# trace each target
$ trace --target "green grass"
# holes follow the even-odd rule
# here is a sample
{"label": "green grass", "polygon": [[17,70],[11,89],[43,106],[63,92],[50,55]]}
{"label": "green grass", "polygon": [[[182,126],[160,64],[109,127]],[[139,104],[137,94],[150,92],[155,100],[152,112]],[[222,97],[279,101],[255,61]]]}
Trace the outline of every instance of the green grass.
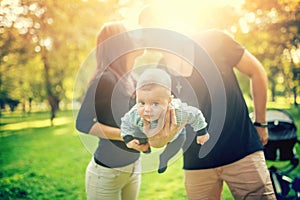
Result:
{"label": "green grass", "polygon": [[[45,113],[41,112],[23,116],[19,113],[5,113],[1,116],[0,120],[0,199],[62,199],[66,200],[81,199],[85,199],[84,183],[85,175],[85,169],[91,158],[91,153],[85,148],[74,127],[72,111],[59,112],[54,122],[57,125],[50,127],[49,113]],[[142,182],[139,199],[148,200],[166,200],[171,199],[182,200],[186,199],[183,180],[182,159],[180,158],[172,164],[164,174],[157,174],[156,171],[143,174]],[[287,110],[293,115],[296,120],[297,127],[300,127],[300,111],[296,109]],[[232,199],[226,184],[222,199]],[[297,151],[300,156],[300,149],[298,144]],[[299,167],[295,173],[299,174],[300,170]]]}
{"label": "green grass", "polygon": [[[84,179],[85,167],[90,159],[90,155],[83,147],[73,127],[73,123],[70,122],[52,127],[49,126],[50,122],[42,124],[37,128],[30,127],[19,129],[18,122],[15,124],[16,130],[12,130],[11,127],[7,130],[8,125],[1,127],[0,136],[0,199],[84,199]],[[43,122],[43,114],[38,113],[36,117],[30,116],[37,121]],[[65,113],[61,113],[61,118],[65,120]],[[2,120],[6,120],[5,115]],[[73,118],[68,114],[70,119]],[[10,116],[7,120],[11,120]]]}

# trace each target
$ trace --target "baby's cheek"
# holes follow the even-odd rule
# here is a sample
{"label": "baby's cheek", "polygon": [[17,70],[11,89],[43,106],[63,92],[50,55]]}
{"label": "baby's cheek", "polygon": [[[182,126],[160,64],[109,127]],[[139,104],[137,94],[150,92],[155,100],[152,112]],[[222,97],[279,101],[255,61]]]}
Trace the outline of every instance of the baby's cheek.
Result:
{"label": "baby's cheek", "polygon": [[137,109],[138,115],[142,117],[143,115],[142,116],[143,112],[143,109],[141,108],[139,108]]}
{"label": "baby's cheek", "polygon": [[164,111],[165,110],[159,109],[153,109],[152,111],[152,115],[154,115],[158,117],[161,116],[162,113],[163,115]]}

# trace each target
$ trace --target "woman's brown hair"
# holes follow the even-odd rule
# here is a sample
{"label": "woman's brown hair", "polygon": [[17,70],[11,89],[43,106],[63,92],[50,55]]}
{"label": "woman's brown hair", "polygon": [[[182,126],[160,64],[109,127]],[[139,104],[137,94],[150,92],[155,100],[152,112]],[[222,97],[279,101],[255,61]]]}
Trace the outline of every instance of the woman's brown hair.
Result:
{"label": "woman's brown hair", "polygon": [[[118,81],[121,77],[128,73],[133,66],[133,62],[129,63],[127,62],[129,58],[128,54],[121,55],[113,61],[110,61],[111,57],[110,57],[113,53],[113,52],[118,50],[118,48],[124,48],[124,45],[127,45],[126,49],[133,47],[133,43],[131,39],[127,33],[125,26],[120,22],[110,22],[104,24],[100,30],[97,37],[96,57],[96,61],[97,67],[90,81],[90,84],[98,76],[105,71],[111,71],[115,76]],[[127,78],[123,80],[124,82],[124,87],[131,89],[134,82],[130,76],[127,76]],[[111,39],[118,35],[118,40],[114,41],[109,45],[102,45],[106,40]],[[130,85],[129,81],[133,81]]]}
{"label": "woman's brown hair", "polygon": [[[118,79],[123,75],[128,72],[127,65],[126,67],[127,61],[127,56],[125,55],[120,55],[120,57],[110,63],[109,64],[107,59],[108,59],[111,53],[109,53],[115,50],[113,49],[122,48],[122,45],[133,45],[131,40],[126,32],[127,31],[124,25],[120,22],[108,22],[110,23],[105,23],[100,30],[100,31],[97,37],[96,59],[97,63],[97,68],[95,74],[95,76],[106,70],[110,70],[115,74]],[[115,36],[121,34],[118,38],[118,41],[114,42],[112,46],[102,45],[104,41],[110,39]]]}

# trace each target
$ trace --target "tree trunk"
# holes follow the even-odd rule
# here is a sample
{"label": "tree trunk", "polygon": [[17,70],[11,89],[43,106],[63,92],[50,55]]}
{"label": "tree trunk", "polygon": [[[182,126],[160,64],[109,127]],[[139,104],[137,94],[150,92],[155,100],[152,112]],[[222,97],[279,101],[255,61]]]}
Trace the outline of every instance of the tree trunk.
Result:
{"label": "tree trunk", "polygon": [[46,91],[48,102],[50,106],[50,118],[51,126],[55,125],[54,124],[53,121],[56,115],[56,113],[59,108],[59,98],[55,96],[52,92],[52,87],[50,79],[49,68],[50,70],[50,65],[47,58],[47,51],[44,46],[43,48],[42,46],[42,58],[44,66],[44,73],[45,81]]}
{"label": "tree trunk", "polygon": [[298,105],[297,100],[297,86],[293,87],[293,92],[294,104],[297,108]]}
{"label": "tree trunk", "polygon": [[29,108],[28,113],[30,114],[32,110],[32,100],[34,100],[30,97],[28,100],[29,104]]}
{"label": "tree trunk", "polygon": [[270,80],[271,86],[271,101],[274,102],[275,102],[276,98],[276,82],[272,80]]}
{"label": "tree trunk", "polygon": [[51,108],[50,114],[50,118],[51,126],[55,125],[54,124],[54,122],[53,121],[59,108],[59,99],[53,95],[49,95],[48,97],[48,101]]}

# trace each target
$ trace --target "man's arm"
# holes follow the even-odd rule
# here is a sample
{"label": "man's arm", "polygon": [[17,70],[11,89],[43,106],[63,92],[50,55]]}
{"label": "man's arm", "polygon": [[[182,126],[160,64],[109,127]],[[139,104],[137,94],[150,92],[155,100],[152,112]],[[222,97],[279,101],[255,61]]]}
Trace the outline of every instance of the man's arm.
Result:
{"label": "man's arm", "polygon": [[[251,82],[251,89],[253,97],[254,107],[255,120],[256,122],[265,123],[266,121],[266,113],[267,91],[267,76],[265,71],[262,65],[251,53],[246,50],[245,51],[240,61],[237,65],[237,69],[241,72],[249,77]],[[263,145],[267,144],[268,138],[268,129],[266,128],[256,127],[259,134],[260,139]]]}

